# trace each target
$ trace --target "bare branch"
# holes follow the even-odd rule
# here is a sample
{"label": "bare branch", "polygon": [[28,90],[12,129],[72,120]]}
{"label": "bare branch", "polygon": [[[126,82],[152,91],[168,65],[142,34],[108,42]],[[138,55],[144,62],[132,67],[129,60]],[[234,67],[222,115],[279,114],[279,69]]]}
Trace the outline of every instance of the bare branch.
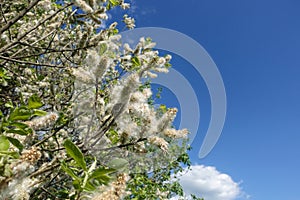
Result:
{"label": "bare branch", "polygon": [[65,68],[68,66],[62,66],[50,64],[37,63],[24,61],[14,59],[7,57],[1,56],[0,54],[0,59],[1,59],[12,62],[17,63],[19,63],[25,65],[40,66],[50,67],[57,68]]}

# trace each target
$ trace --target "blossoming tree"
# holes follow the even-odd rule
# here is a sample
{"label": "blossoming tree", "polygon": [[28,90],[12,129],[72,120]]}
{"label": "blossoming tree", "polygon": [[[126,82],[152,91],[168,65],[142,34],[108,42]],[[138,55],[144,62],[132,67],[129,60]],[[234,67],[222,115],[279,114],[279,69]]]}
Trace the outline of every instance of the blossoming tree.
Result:
{"label": "blossoming tree", "polygon": [[[131,199],[168,199],[174,196],[184,196],[175,174],[185,165],[190,165],[187,153],[187,130],[177,130],[171,125],[177,113],[177,108],[155,107],[151,87],[151,79],[157,77],[156,73],[168,73],[170,55],[161,56],[158,51],[154,51],[155,43],[149,38],[141,38],[137,45],[123,44],[117,28],[117,22],[113,22],[106,27],[109,9],[128,9],[130,5],[121,0],[59,0],[22,0],[16,1],[0,0],[0,7],[0,91],[0,189],[1,199]],[[125,14],[123,20],[125,27],[132,30],[135,26],[135,20]]]}

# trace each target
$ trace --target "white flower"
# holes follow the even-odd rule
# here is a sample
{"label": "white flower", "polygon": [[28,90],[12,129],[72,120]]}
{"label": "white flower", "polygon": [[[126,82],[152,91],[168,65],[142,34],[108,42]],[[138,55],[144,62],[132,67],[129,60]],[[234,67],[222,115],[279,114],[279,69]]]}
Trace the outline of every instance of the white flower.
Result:
{"label": "white flower", "polygon": [[81,8],[81,9],[87,13],[92,13],[93,11],[93,10],[85,1],[81,0],[74,0],[75,5],[76,5]]}
{"label": "white flower", "polygon": [[119,104],[124,106],[122,106],[123,108],[118,112],[122,112],[127,104],[129,100],[131,95],[137,88],[140,82],[138,74],[134,73],[135,74],[132,74],[125,79],[122,84],[118,85],[115,86],[112,91],[111,94],[110,98],[112,101],[108,107],[108,108],[112,109]]}
{"label": "white flower", "polygon": [[110,30],[115,29],[118,24],[119,23],[115,22],[113,23],[109,26],[109,28]]}
{"label": "white flower", "polygon": [[168,142],[167,142],[162,138],[156,136],[152,136],[147,140],[152,144],[153,144],[157,146],[164,152],[166,152],[168,149]]}
{"label": "white flower", "polygon": [[77,78],[75,79],[81,82],[89,84],[94,83],[95,78],[93,74],[92,75],[89,71],[82,69],[84,68],[76,68],[72,69],[72,74]]}
{"label": "white flower", "polygon": [[4,193],[8,193],[9,197],[10,197],[15,200],[29,200],[30,196],[29,194],[31,190],[35,188],[36,187],[32,187],[37,181],[36,179],[24,178],[20,180],[16,179],[15,179],[10,182],[9,181],[8,187]]}
{"label": "white flower", "polygon": [[28,13],[25,15],[31,16],[29,17],[35,16],[34,13],[30,12],[26,12]]}
{"label": "white flower", "polygon": [[142,93],[144,94],[147,99],[151,97],[152,93],[152,92],[150,88],[146,88],[144,89],[143,89]]}
{"label": "white flower", "polygon": [[165,58],[161,57],[159,58],[157,63],[159,64],[157,65],[163,66],[166,62]]}
{"label": "white flower", "polygon": [[179,138],[183,138],[187,136],[188,132],[188,130],[186,129],[178,130],[171,128],[173,129],[165,129],[163,133],[166,136],[170,138],[175,138],[175,139]]}
{"label": "white flower", "polygon": [[53,112],[48,113],[47,115],[33,119],[34,120],[30,121],[24,122],[33,129],[35,130],[39,130],[43,128],[46,128],[53,124],[58,118],[58,114]]}
{"label": "white flower", "polygon": [[108,15],[106,13],[102,13],[98,15],[98,17],[104,20],[107,20],[108,19]]}
{"label": "white flower", "polygon": [[127,56],[123,56],[121,59],[124,61],[130,61],[132,57],[131,55],[125,55]]}
{"label": "white flower", "polygon": [[145,75],[146,79],[148,77],[153,78],[151,79],[157,78],[158,75],[154,73],[147,71],[146,71],[144,75]]}
{"label": "white flower", "polygon": [[107,57],[105,56],[101,58],[99,63],[96,67],[95,74],[100,79],[102,78],[109,67],[111,63],[111,60]]}
{"label": "white flower", "polygon": [[133,51],[130,47],[128,43],[125,43],[123,46],[125,51],[129,52],[133,52]]}
{"label": "white flower", "polygon": [[127,17],[129,16],[126,14],[123,16],[124,20],[123,20],[126,25],[126,26],[128,29],[132,29],[135,28],[135,19],[131,17]]}
{"label": "white flower", "polygon": [[121,8],[125,10],[130,8],[130,4],[128,3],[126,3],[122,2],[120,6],[121,6]]}
{"label": "white flower", "polygon": [[[55,11],[53,10],[50,10],[49,13],[49,15],[54,15],[55,13]],[[51,9],[51,7],[49,8]]]}
{"label": "white flower", "polygon": [[32,76],[32,70],[29,68],[25,68],[24,72],[25,74],[30,76],[31,74]]}
{"label": "white flower", "polygon": [[94,50],[88,50],[86,60],[87,65],[93,67],[97,66],[98,65],[100,61],[100,57],[98,53]]}
{"label": "white flower", "polygon": [[164,131],[164,129],[168,128],[171,124],[176,116],[177,110],[176,108],[170,108],[159,120],[157,127],[157,131],[159,132]]}
{"label": "white flower", "polygon": [[168,54],[168,55],[165,56],[166,62],[169,62],[172,58],[172,56]]}
{"label": "white flower", "polygon": [[51,0],[43,0],[45,1],[40,1],[38,5],[42,6],[46,11],[52,10],[51,9],[51,3],[52,5]]}
{"label": "white flower", "polygon": [[43,88],[46,87],[50,86],[50,83],[49,82],[41,81],[42,82],[38,82],[39,87]]}
{"label": "white flower", "polygon": [[154,68],[153,70],[157,72],[163,73],[167,73],[170,71],[166,68]]}
{"label": "white flower", "polygon": [[156,43],[152,42],[148,44],[143,48],[146,49],[151,49],[155,47],[156,45]]}
{"label": "white flower", "polygon": [[121,8],[125,10],[125,9],[129,9],[130,8],[130,4],[129,3],[125,3],[124,0],[121,0],[120,4]]}

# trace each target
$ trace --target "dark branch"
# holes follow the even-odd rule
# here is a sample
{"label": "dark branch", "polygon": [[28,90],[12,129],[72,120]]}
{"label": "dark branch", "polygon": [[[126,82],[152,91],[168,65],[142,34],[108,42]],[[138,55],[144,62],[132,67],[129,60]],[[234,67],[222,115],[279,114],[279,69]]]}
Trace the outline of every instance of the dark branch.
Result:
{"label": "dark branch", "polygon": [[7,57],[1,56],[0,54],[0,59],[1,59],[12,62],[17,63],[19,63],[25,65],[40,66],[50,67],[55,68],[66,68],[66,66],[62,66],[50,64],[46,64],[38,63],[23,61],[14,59]]}

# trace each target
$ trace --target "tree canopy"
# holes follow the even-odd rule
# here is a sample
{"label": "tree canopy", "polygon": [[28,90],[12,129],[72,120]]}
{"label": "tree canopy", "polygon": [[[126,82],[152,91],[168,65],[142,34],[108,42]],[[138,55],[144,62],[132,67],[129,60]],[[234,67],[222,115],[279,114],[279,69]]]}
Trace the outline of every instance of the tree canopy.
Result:
{"label": "tree canopy", "polygon": [[155,43],[149,38],[141,38],[136,45],[123,43],[118,27],[130,29],[135,28],[135,19],[125,13],[121,24],[114,22],[107,24],[108,14],[111,9],[128,10],[131,5],[121,0],[59,0],[22,0],[16,1],[0,0],[0,7],[0,124],[0,199],[91,199],[95,200],[110,199],[169,199],[176,196],[184,198],[184,194],[175,174],[190,165],[187,140],[188,130],[178,130],[172,125],[178,109],[164,106],[154,107],[155,91],[151,91],[151,79],[156,77],[158,73],[167,73],[170,66],[171,55],[162,55],[154,49]]}

